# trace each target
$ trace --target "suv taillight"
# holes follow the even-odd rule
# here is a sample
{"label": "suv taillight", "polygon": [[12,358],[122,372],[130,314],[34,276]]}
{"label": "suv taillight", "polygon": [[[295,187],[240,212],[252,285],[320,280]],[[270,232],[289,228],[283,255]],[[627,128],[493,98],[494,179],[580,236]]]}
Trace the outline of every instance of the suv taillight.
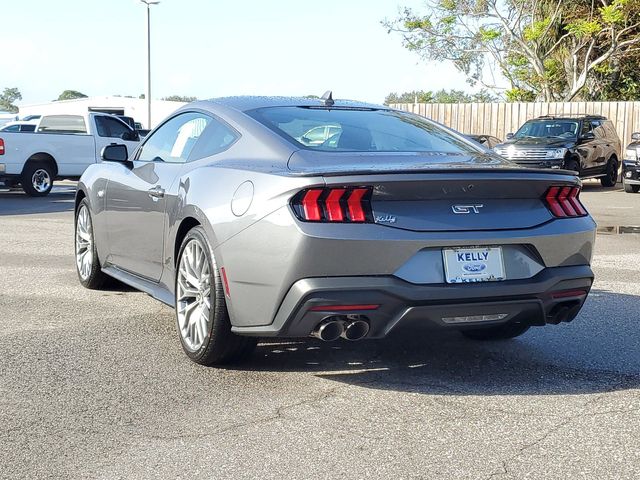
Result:
{"label": "suv taillight", "polygon": [[313,188],[300,191],[292,200],[291,205],[297,217],[303,221],[314,222],[353,223],[365,223],[374,221],[370,202],[372,187],[332,187],[330,188]]}
{"label": "suv taillight", "polygon": [[5,151],[5,149],[4,140],[0,138],[0,155],[4,155]]}
{"label": "suv taillight", "polygon": [[569,218],[586,216],[588,214],[586,210],[579,200],[580,187],[576,186],[572,187],[568,186],[558,187],[560,186],[549,187],[545,195],[545,203],[553,215],[557,218]]}

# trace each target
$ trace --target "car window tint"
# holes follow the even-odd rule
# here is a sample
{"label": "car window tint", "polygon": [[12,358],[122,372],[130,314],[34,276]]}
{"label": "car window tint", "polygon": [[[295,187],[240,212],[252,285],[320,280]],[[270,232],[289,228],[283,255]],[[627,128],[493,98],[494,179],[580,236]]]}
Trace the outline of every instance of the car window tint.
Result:
{"label": "car window tint", "polygon": [[189,161],[197,160],[203,158],[217,154],[229,148],[239,137],[235,130],[221,122],[211,118],[209,123],[194,147],[189,157]]}
{"label": "car window tint", "polygon": [[98,135],[102,137],[121,138],[123,133],[132,131],[126,124],[116,118],[105,116],[96,116],[95,118],[97,131]]}
{"label": "car window tint", "polygon": [[476,149],[469,144],[459,139],[437,124],[416,115],[391,110],[336,107],[268,107],[246,112],[251,116],[288,140],[313,150],[326,151],[340,151],[435,152],[449,154],[478,153]]}
{"label": "car window tint", "polygon": [[23,125],[20,127],[20,131],[27,132],[34,132],[35,130],[35,125]]}
{"label": "car window tint", "polygon": [[20,130],[20,126],[18,125],[12,125],[3,128],[2,131],[9,132],[17,132]]}
{"label": "car window tint", "polygon": [[583,122],[581,134],[584,135],[593,132],[593,127],[592,122],[585,120]]}
{"label": "car window tint", "polygon": [[47,133],[85,134],[87,133],[86,125],[83,117],[75,115],[50,115],[42,118],[38,127],[38,132]]}
{"label": "car window tint", "polygon": [[210,117],[200,113],[191,112],[178,115],[167,121],[154,132],[143,145],[137,160],[144,161],[162,161],[170,163],[183,163],[187,161],[196,143],[212,119]]}

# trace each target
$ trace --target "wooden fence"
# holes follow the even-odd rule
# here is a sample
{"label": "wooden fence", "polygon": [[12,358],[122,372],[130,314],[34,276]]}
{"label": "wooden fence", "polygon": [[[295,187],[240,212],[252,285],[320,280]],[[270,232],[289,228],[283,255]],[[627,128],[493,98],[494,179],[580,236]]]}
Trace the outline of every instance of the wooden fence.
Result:
{"label": "wooden fence", "polygon": [[595,114],[602,115],[613,121],[624,148],[631,140],[631,134],[640,130],[640,102],[556,102],[552,103],[488,103],[432,104],[396,104],[390,106],[403,110],[415,113],[432,119],[463,133],[472,134],[484,134],[493,135],[504,141],[507,133],[516,131],[525,121],[542,115],[563,114]]}

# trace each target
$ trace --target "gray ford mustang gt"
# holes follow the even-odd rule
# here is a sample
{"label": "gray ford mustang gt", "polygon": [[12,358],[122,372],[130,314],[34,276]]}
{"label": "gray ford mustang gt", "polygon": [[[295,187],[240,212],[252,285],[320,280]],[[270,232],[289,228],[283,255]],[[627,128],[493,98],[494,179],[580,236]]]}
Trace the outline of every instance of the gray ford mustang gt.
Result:
{"label": "gray ford mustang gt", "polygon": [[595,237],[595,224],[579,200],[581,182],[571,172],[529,169],[512,164],[458,133],[422,117],[381,106],[333,100],[330,95],[319,99],[264,97],[232,97],[192,103],[181,108],[151,132],[134,152],[113,143],[102,151],[103,162],[89,167],[79,182],[76,196],[75,249],[79,280],[87,288],[100,288],[110,276],[175,308],[179,337],[186,354],[194,361],[208,366],[237,360],[251,352],[258,337],[316,337],[326,341],[383,338],[399,324],[418,324],[458,330],[473,339],[504,339],[519,336],[530,327],[571,321],[580,311],[594,280],[590,264]]}

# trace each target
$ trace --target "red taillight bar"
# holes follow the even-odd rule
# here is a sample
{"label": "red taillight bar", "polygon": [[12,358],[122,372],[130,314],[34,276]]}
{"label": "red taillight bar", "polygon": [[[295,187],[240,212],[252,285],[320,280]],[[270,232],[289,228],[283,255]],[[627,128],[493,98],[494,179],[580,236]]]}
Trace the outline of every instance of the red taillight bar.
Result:
{"label": "red taillight bar", "polygon": [[4,140],[0,138],[0,155],[4,155],[5,151],[5,149]]}
{"label": "red taillight bar", "polygon": [[332,187],[328,188],[313,188],[304,190],[294,197],[291,203],[296,214],[301,220],[310,222],[361,223],[373,221],[373,215],[369,199],[372,191],[372,187]]}
{"label": "red taillight bar", "polygon": [[553,186],[548,189],[545,195],[544,199],[547,206],[553,215],[557,218],[573,218],[587,215],[587,211],[579,200],[580,186]]}

